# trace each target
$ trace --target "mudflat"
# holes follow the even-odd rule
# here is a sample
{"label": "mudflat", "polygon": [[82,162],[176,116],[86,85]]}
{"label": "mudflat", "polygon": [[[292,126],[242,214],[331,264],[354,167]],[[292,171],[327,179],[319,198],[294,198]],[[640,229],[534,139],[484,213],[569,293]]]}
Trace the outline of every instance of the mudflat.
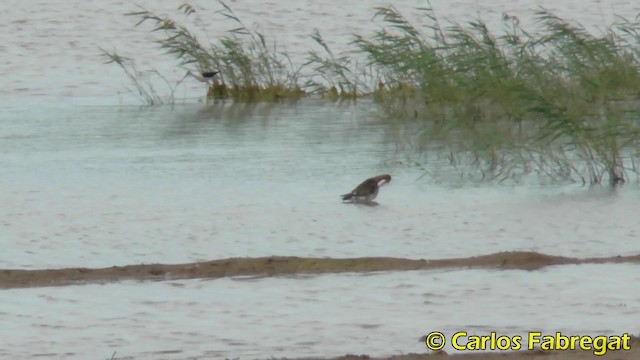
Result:
{"label": "mudflat", "polygon": [[292,257],[233,258],[182,264],[141,264],[100,268],[73,268],[30,270],[0,269],[0,288],[14,288],[56,286],[89,283],[103,283],[127,280],[167,280],[240,276],[266,276],[355,272],[394,271],[423,270],[451,268],[473,268],[534,270],[553,265],[623,263],[640,263],[640,255],[582,259],[547,255],[534,252],[500,252],[492,254],[465,258],[439,259],[434,260],[381,257],[346,258],[314,258]]}
{"label": "mudflat", "polygon": [[[141,264],[92,269],[88,268],[75,268],[28,270],[0,269],[0,289],[54,286],[94,283],[106,283],[127,280],[154,281],[203,278],[217,278],[235,276],[267,276],[355,272],[393,271],[468,268],[516,270],[533,271],[547,266],[564,265],[619,263],[640,263],[640,255],[581,259],[547,255],[534,252],[501,252],[487,255],[464,258],[430,260],[381,257],[339,258],[268,257],[254,258],[233,258],[182,264]],[[560,351],[525,350],[505,352],[474,352],[470,351],[428,352],[425,344],[425,354],[405,354],[379,358],[362,355],[347,355],[330,359],[325,358],[320,360],[431,360],[442,359],[465,360],[577,360],[592,359],[631,360],[640,359],[640,338],[632,337],[630,341],[630,350],[611,350],[600,356],[594,355],[593,351],[578,350]]]}
{"label": "mudflat", "polygon": [[599,356],[594,355],[592,351],[575,350],[569,351],[544,351],[540,350],[530,351],[499,352],[461,353],[451,353],[447,354],[443,352],[426,354],[409,354],[399,355],[383,358],[376,358],[365,355],[347,355],[329,360],[438,360],[442,359],[457,360],[584,360],[588,359],[619,360],[631,360],[640,359],[640,338],[636,337],[632,337],[629,351],[622,350],[608,351],[603,355]]}

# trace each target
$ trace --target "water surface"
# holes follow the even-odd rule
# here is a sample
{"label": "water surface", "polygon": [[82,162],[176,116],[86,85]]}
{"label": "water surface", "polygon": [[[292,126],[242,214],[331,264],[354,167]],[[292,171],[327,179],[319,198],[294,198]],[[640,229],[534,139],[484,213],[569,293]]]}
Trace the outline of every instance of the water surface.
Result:
{"label": "water surface", "polygon": [[[635,182],[614,191],[599,187],[478,184],[456,187],[423,176],[423,170],[408,165],[386,128],[378,122],[370,102],[341,105],[310,101],[289,105],[247,107],[204,103],[202,84],[186,80],[175,91],[177,106],[136,107],[140,100],[118,67],[103,64],[98,46],[134,57],[142,70],[157,69],[174,85],[186,71],[168,56],[161,55],[147,29],[133,29],[136,20],[121,15],[136,8],[120,1],[19,2],[11,0],[0,3],[0,48],[2,52],[0,106],[0,268],[33,269],[82,266],[95,267],[144,263],[176,263],[231,257],[282,255],[329,257],[390,256],[428,259],[472,256],[510,250],[536,251],[553,255],[584,257],[638,254],[639,227],[637,219],[639,195]],[[417,338],[432,330],[519,333],[534,330],[580,334],[640,332],[637,323],[640,299],[636,264],[549,267],[536,272],[473,270],[328,275],[290,278],[194,280],[0,290],[0,357],[5,358],[108,358],[113,352],[138,359],[235,358],[326,356],[359,353],[379,355],[426,351]],[[381,27],[370,19],[378,2],[262,2],[238,0],[230,3],[244,23],[259,29],[301,64],[312,45],[307,35],[317,26],[336,54],[347,49],[352,33],[371,33]],[[462,23],[478,16],[498,31],[503,11],[529,24],[538,4],[593,29],[603,29],[618,14],[637,14],[639,5],[625,1],[431,1],[438,15]],[[343,205],[338,198],[369,176],[391,172],[394,180],[382,189],[376,207]],[[195,33],[206,42],[235,25],[213,20],[214,4],[196,0]],[[175,17],[178,2],[140,1],[141,6]],[[422,0],[395,4],[417,25],[424,22],[412,8],[426,5]],[[426,162],[428,172],[447,164]]]}
{"label": "water surface", "polygon": [[3,290],[0,313],[6,326],[0,327],[0,355],[4,358],[64,358],[68,359],[107,358],[116,350],[118,358],[153,359],[220,358],[263,359],[272,357],[337,356],[349,353],[378,356],[427,351],[418,339],[430,331],[443,331],[448,337],[457,330],[479,335],[494,331],[504,335],[524,335],[527,331],[562,332],[567,335],[639,333],[637,320],[640,309],[640,287],[629,285],[640,281],[638,265],[608,265],[553,266],[535,272],[487,270],[421,271],[368,274],[341,274],[316,276],[147,282],[126,282],[115,284]]}
{"label": "water surface", "polygon": [[[204,0],[188,1],[197,12],[188,19],[177,8],[183,2],[142,0],[134,3],[111,0],[98,2],[77,0],[61,2],[53,1],[26,2],[18,0],[5,0],[0,5],[0,49],[3,53],[0,75],[4,83],[0,90],[0,103],[51,104],[104,104],[137,103],[135,90],[117,65],[104,65],[99,47],[135,59],[143,79],[150,79],[160,94],[168,95],[171,88],[148,71],[157,69],[174,86],[186,72],[175,60],[157,48],[156,37],[150,33],[151,25],[134,28],[139,18],[124,16],[127,12],[138,11],[137,4],[162,16],[167,16],[188,27],[204,45],[214,41],[238,25],[214,14],[221,8],[214,2]],[[347,2],[336,0],[318,1],[273,1],[237,0],[227,2],[246,26],[264,33],[269,44],[276,43],[279,50],[287,52],[297,67],[305,63],[309,49],[317,50],[309,36],[316,27],[335,54],[355,50],[350,44],[354,33],[369,37],[382,27],[381,19],[372,19],[376,6],[388,5],[388,1],[372,0]],[[499,0],[483,1],[467,0],[431,0],[432,5],[443,27],[448,27],[450,22],[463,23],[480,18],[499,34],[503,34],[502,13],[517,16],[528,31],[532,31],[533,13],[542,6],[562,18],[581,23],[591,31],[599,33],[615,21],[617,14],[631,19],[640,12],[640,4],[622,0],[555,1]],[[424,0],[394,2],[395,7],[416,26],[427,24],[427,18],[415,8],[427,6]],[[203,84],[186,80],[175,92],[178,99],[204,96]]]}
{"label": "water surface", "polygon": [[[420,178],[422,171],[388,159],[403,159],[365,103],[341,106],[303,103],[296,105],[254,110],[238,116],[236,107],[197,104],[178,107],[140,108],[83,107],[24,111],[26,116],[18,122],[17,115],[2,120],[4,150],[0,156],[2,192],[0,196],[0,223],[5,251],[0,258],[0,268],[98,267],[152,262],[175,263],[230,257],[285,255],[327,257],[390,256],[413,258],[452,258],[521,249],[574,257],[625,255],[637,253],[638,222],[635,216],[639,194],[633,186],[617,191],[579,187],[536,187],[488,185],[453,188]],[[393,181],[381,190],[376,207],[344,205],[338,197],[366,178],[384,172],[393,173]]]}

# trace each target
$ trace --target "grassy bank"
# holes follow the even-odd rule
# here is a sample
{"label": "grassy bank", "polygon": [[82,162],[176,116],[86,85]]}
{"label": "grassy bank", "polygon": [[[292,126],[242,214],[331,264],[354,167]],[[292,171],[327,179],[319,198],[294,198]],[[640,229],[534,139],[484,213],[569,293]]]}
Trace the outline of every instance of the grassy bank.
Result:
{"label": "grassy bank", "polygon": [[[202,44],[187,27],[145,9],[126,14],[138,19],[138,25],[151,24],[150,30],[158,34],[158,45],[182,65],[199,72],[214,70],[220,71],[208,89],[208,97],[245,102],[294,100],[313,95],[333,100],[372,97],[379,106],[381,115],[399,135],[398,141],[412,146],[414,152],[447,159],[464,176],[501,181],[518,179],[524,175],[536,173],[555,180],[619,185],[640,171],[640,136],[638,99],[640,95],[640,22],[621,19],[600,35],[593,35],[581,27],[544,10],[537,11],[535,29],[523,29],[515,17],[503,15],[504,33],[494,34],[482,20],[444,26],[431,7],[419,8],[428,25],[417,28],[392,6],[373,9],[375,17],[382,21],[382,28],[370,36],[354,34],[355,57],[333,53],[318,30],[310,34],[310,43],[319,50],[308,51],[308,61],[297,65],[263,34],[247,27],[224,2],[219,1],[219,15],[234,24],[234,29],[210,44]],[[138,80],[133,63],[117,54],[102,51],[107,60],[120,65],[149,104],[160,101],[153,91]],[[189,18],[196,10],[185,3],[179,9]]]}

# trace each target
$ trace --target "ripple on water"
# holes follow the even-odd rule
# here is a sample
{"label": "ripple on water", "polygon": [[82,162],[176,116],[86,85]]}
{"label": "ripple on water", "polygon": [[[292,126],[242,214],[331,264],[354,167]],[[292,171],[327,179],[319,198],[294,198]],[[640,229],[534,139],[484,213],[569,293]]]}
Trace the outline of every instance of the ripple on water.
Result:
{"label": "ripple on water", "polygon": [[[157,45],[145,29],[131,35],[132,19],[123,15],[122,1],[39,2],[38,6],[25,6],[16,0],[0,2],[0,46],[3,51],[0,127],[0,249],[0,268],[93,267],[157,262],[174,263],[229,257],[280,255],[349,257],[360,256],[394,256],[414,258],[462,257],[511,250],[530,250],[559,255],[582,257],[638,253],[637,190],[627,188],[614,193],[568,188],[528,188],[485,187],[454,189],[417,181],[420,171],[382,162],[397,155],[395,146],[387,143],[366,102],[346,107],[304,103],[272,109],[192,105],[172,107],[78,107],[82,104],[138,103],[120,69],[97,60],[96,45],[119,51],[134,49],[140,68],[156,68],[173,83],[185,73],[170,57],[157,57]],[[0,358],[108,358],[116,349],[120,358],[151,359],[341,355],[345,353],[392,354],[425,351],[417,339],[428,330],[520,333],[534,329],[582,333],[640,332],[637,323],[640,300],[637,265],[622,264],[554,267],[535,272],[471,270],[201,280],[2,290]],[[369,33],[380,25],[371,21],[373,2],[355,1],[335,7],[309,0],[301,2],[235,2],[234,9],[247,24],[258,22],[269,39],[275,39],[300,63],[311,46],[306,30],[317,26],[336,54],[347,48],[352,32]],[[519,17],[526,26],[534,9],[529,1],[431,1],[439,16],[459,21],[479,16],[497,27],[503,10]],[[613,13],[626,14],[638,11],[634,2],[612,0],[603,8],[599,1],[542,1],[536,3],[589,26],[611,23]],[[380,193],[378,208],[341,205],[338,197],[368,176],[391,171],[395,180]],[[227,24],[200,14],[195,31],[219,34]],[[420,0],[395,4],[417,25],[425,19],[411,9],[425,4]],[[180,100],[202,95],[201,83],[184,82],[178,90]],[[174,15],[175,3],[141,0],[141,6]]]}
{"label": "ripple on water", "polygon": [[561,332],[568,334],[587,334],[640,333],[635,314],[640,313],[640,288],[628,286],[640,280],[637,264],[556,266],[537,271],[464,270],[379,273],[375,275],[340,274],[291,278],[282,277],[245,281],[230,279],[157,282],[126,282],[110,284],[10,290],[4,290],[0,312],[6,314],[0,332],[3,341],[0,352],[10,358],[27,358],[39,353],[50,353],[52,357],[72,351],[83,356],[100,350],[107,356],[113,351],[139,359],[157,359],[159,354],[168,352],[180,354],[177,358],[216,356],[249,358],[327,356],[355,353],[382,355],[426,351],[417,339],[428,331],[439,330],[447,334],[463,330],[477,335],[494,331],[509,335],[523,334],[528,331]]}
{"label": "ripple on water", "polygon": [[[639,227],[634,215],[639,193],[630,187],[614,192],[558,187],[535,188],[490,186],[451,188],[430,184],[427,180],[415,181],[422,174],[402,165],[389,167],[380,160],[396,156],[394,147],[384,141],[384,129],[371,122],[366,106],[331,107],[311,103],[271,108],[268,127],[257,118],[239,121],[227,117],[207,118],[189,105],[169,111],[113,108],[37,111],[25,121],[6,122],[8,150],[0,155],[3,168],[0,178],[4,190],[0,195],[0,217],[5,241],[11,242],[0,261],[0,268],[97,267],[143,263],[179,263],[230,257],[284,255],[338,257],[389,256],[413,258],[449,258],[518,250],[576,257],[623,255],[638,252],[634,240]],[[393,182],[381,189],[377,207],[343,205],[337,197],[370,175],[383,172],[393,172]],[[52,118],[66,118],[65,126],[52,126]],[[185,133],[172,130],[195,126],[199,131]],[[300,111],[310,115],[300,119]],[[31,138],[18,136],[30,132]]]}
{"label": "ripple on water", "polygon": [[[0,90],[2,100],[32,104],[35,96],[39,102],[51,103],[87,101],[92,104],[128,102],[137,103],[135,91],[119,67],[100,62],[98,46],[136,59],[139,70],[157,70],[174,84],[185,74],[184,68],[177,66],[172,56],[159,56],[156,39],[145,27],[132,29],[136,21],[122,12],[137,11],[135,6],[123,5],[121,0],[109,0],[96,3],[77,0],[61,2],[40,1],[37,6],[24,6],[20,0],[0,1],[0,44],[9,51],[3,51],[3,66],[0,70],[4,86]],[[354,32],[367,37],[381,28],[380,21],[372,21],[376,6],[385,5],[379,1],[340,2],[339,6],[326,6],[325,2],[308,1],[282,1],[270,2],[250,1],[234,2],[230,4],[238,17],[246,24],[254,24],[269,42],[277,38],[278,50],[287,52],[295,65],[304,64],[308,51],[314,48],[309,29],[318,28],[334,53],[354,50],[352,42]],[[542,6],[554,12],[560,17],[583,24],[590,30],[598,30],[615,20],[615,15],[634,14],[639,11],[634,1],[612,0],[606,2],[569,0],[565,1],[537,0],[534,7],[528,0],[455,1],[434,0],[430,2],[441,21],[448,19],[460,24],[480,17],[492,29],[502,33],[502,12],[517,16],[527,31],[532,31],[533,14]],[[212,12],[221,8],[207,1],[193,1],[196,11],[185,23],[194,34],[205,42],[214,41],[210,34],[221,34],[236,25],[228,21],[212,21]],[[394,4],[412,23],[418,26],[427,24],[427,18],[414,9],[425,5],[422,0],[412,0]],[[176,9],[176,3],[139,0],[139,5],[154,12],[182,20],[182,12]],[[179,99],[189,96],[202,96],[202,84],[192,81],[184,81],[175,93]],[[157,91],[164,91],[167,85],[159,77],[154,85]],[[153,81],[154,76],[146,76]]]}

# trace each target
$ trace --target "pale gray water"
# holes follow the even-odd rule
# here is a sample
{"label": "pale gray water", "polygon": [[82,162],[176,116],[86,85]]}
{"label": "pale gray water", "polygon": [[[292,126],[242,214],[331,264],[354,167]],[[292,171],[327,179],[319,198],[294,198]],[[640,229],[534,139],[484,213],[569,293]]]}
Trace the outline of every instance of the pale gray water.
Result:
{"label": "pale gray water", "polygon": [[[197,11],[192,20],[186,19],[177,8],[183,1],[162,1],[144,0],[129,2],[119,0],[97,1],[74,0],[61,2],[57,1],[5,0],[0,5],[0,50],[3,54],[0,70],[0,104],[25,101],[26,96],[33,103],[103,104],[136,103],[136,97],[122,71],[116,65],[103,65],[99,47],[134,58],[141,71],[156,69],[174,85],[184,74],[186,70],[179,67],[174,59],[161,53],[149,31],[151,27],[132,28],[139,19],[122,15],[137,10],[136,4],[187,25],[204,44],[214,41],[226,31],[236,28],[237,24],[224,20],[214,13],[220,9],[216,2],[204,0],[188,1]],[[354,49],[349,44],[353,34],[371,35],[381,27],[381,20],[372,21],[376,6],[387,5],[389,1],[370,0],[345,2],[337,0],[318,1],[272,1],[236,0],[227,2],[246,25],[262,32],[270,43],[275,41],[280,49],[288,53],[296,65],[304,64],[308,50],[317,49],[309,37],[314,28],[318,28],[329,46],[337,54]],[[640,12],[640,4],[631,1],[621,0],[600,1],[506,0],[479,1],[475,0],[430,0],[443,26],[448,26],[448,20],[461,24],[479,17],[493,30],[502,33],[501,17],[504,12],[519,17],[528,30],[532,21],[532,14],[542,6],[567,19],[577,21],[593,31],[602,30],[615,20],[615,14],[632,19]],[[426,19],[414,8],[427,6],[427,2],[422,0],[394,1],[395,6],[414,24],[426,24]],[[177,89],[176,95],[179,99],[201,96],[203,91],[201,82],[187,81]],[[160,93],[168,94],[168,86],[159,80],[155,86]]]}
{"label": "pale gray water", "polygon": [[[119,68],[102,64],[97,46],[135,57],[142,68],[155,67],[175,83],[185,72],[168,57],[160,56],[145,29],[131,29],[136,20],[121,15],[134,5],[117,1],[29,2],[5,1],[0,4],[0,80],[0,249],[0,268],[35,269],[66,266],[105,266],[158,262],[173,263],[231,257],[286,255],[330,257],[395,256],[414,258],[462,257],[511,250],[532,250],[555,255],[582,257],[638,254],[638,184],[615,191],[568,186],[508,186],[484,185],[455,188],[423,178],[421,170],[385,160],[401,158],[367,102],[343,106],[307,101],[294,105],[243,107],[208,106],[193,99],[203,97],[202,83],[185,82],[176,91],[179,107],[116,106],[139,102]],[[553,267],[538,272],[454,271],[261,279],[109,284],[0,291],[0,353],[3,358],[108,358],[115,349],[120,357],[148,358],[310,356],[340,355],[347,352],[377,355],[425,351],[417,339],[428,330],[504,331],[510,335],[535,329],[581,333],[639,332],[638,319],[637,265],[596,265]],[[307,36],[315,26],[337,51],[347,49],[350,33],[378,30],[378,25],[370,21],[376,2],[257,2],[237,0],[229,3],[250,27],[255,23],[301,62],[311,43]],[[496,27],[504,10],[526,22],[536,5],[527,1],[431,1],[439,15],[461,22],[478,15]],[[541,5],[595,29],[612,22],[614,13],[631,17],[639,11],[638,4],[624,1],[539,1]],[[384,172],[393,174],[393,182],[381,190],[378,207],[343,205],[338,198],[365,178]],[[209,38],[230,27],[199,11],[198,23]],[[142,6],[172,15],[179,2],[141,1]],[[407,13],[424,1],[395,4]],[[212,2],[194,2],[199,9],[217,10]]]}
{"label": "pale gray water", "polygon": [[640,287],[631,285],[640,282],[638,265],[572,265],[546,268],[540,271],[461,270],[437,272],[412,271],[369,275],[357,274],[324,275],[295,278],[227,279],[108,284],[27,289],[3,290],[0,308],[3,324],[0,328],[0,357],[10,359],[27,358],[106,359],[116,350],[119,357],[136,359],[235,358],[247,359],[276,357],[337,356],[346,353],[388,355],[412,352],[426,352],[426,347],[417,339],[431,331],[441,331],[449,336],[456,331],[466,331],[470,334],[483,335],[492,331],[511,336],[536,331],[553,334],[558,330],[567,335],[586,335],[636,333],[640,330],[637,320],[640,313]]}
{"label": "pale gray water", "polygon": [[[173,108],[88,108],[29,110],[2,121],[4,150],[0,158],[1,169],[0,222],[5,250],[0,258],[0,268],[99,267],[151,262],[174,263],[230,257],[282,255],[331,257],[392,256],[415,258],[452,258],[514,250],[530,250],[559,255],[583,257],[637,254],[638,248],[637,202],[640,194],[633,185],[615,193],[603,188],[592,191],[582,187],[515,187],[487,185],[454,189],[425,180],[417,181],[422,171],[398,164],[389,167],[384,160],[396,158],[394,143],[385,143],[383,126],[377,124],[366,103],[350,106],[302,103],[295,106],[278,106],[271,111],[255,109],[248,118],[235,117],[233,107],[195,105]],[[339,197],[367,177],[390,171],[395,178],[380,191],[377,208],[341,204]]]}

